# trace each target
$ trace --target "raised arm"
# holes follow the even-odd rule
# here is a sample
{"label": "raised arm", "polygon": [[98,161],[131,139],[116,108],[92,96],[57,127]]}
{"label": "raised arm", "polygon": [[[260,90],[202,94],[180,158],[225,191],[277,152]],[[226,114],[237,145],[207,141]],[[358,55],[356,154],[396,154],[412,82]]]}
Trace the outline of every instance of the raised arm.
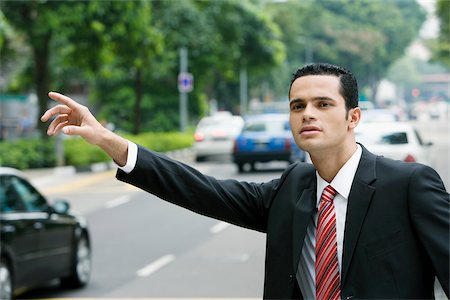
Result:
{"label": "raised arm", "polygon": [[124,166],[127,162],[128,146],[127,140],[108,130],[99,123],[86,106],[81,105],[72,99],[64,95],[55,92],[50,92],[48,96],[61,104],[47,110],[41,118],[41,121],[45,122],[54,117],[47,130],[47,135],[53,135],[61,131],[65,134],[70,135],[79,135],[89,143],[98,146],[102,149],[120,166]]}

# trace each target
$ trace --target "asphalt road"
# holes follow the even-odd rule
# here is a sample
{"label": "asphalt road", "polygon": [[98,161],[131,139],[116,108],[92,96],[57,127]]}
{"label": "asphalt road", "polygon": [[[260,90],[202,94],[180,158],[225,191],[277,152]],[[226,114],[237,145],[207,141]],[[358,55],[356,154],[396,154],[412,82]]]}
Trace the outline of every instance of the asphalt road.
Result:
{"label": "asphalt road", "polygon": [[[244,229],[206,217],[201,216],[168,203],[114,179],[114,170],[96,174],[79,174],[63,176],[54,176],[59,185],[53,186],[49,177],[45,179],[40,176],[32,180],[38,185],[40,190],[51,199],[64,199],[70,202],[72,208],[88,218],[93,244],[93,272],[90,284],[84,290],[62,291],[52,282],[48,287],[28,292],[20,297],[25,299],[48,298],[225,298],[261,298],[263,289],[265,238],[263,234]],[[260,182],[268,180],[279,176],[285,164],[273,164],[264,170],[239,176],[234,165],[221,162],[208,162],[194,165],[205,173],[218,177]]]}
{"label": "asphalt road", "polygon": [[[93,244],[93,272],[90,284],[85,289],[65,291],[58,289],[55,281],[44,288],[25,293],[20,298],[26,299],[61,298],[261,298],[263,289],[265,238],[263,234],[241,228],[198,215],[168,203],[114,179],[114,171],[96,173],[35,175],[32,179],[39,189],[51,199],[64,199],[69,201],[73,209],[87,217],[90,227]],[[434,142],[433,152],[436,159],[436,169],[443,179],[448,190],[450,186],[449,161],[449,124],[440,122],[418,123],[424,139]],[[226,162],[207,162],[192,165],[204,173],[220,178],[235,178],[239,180],[263,182],[280,176],[285,164],[259,165],[261,171],[239,175],[234,165]]]}

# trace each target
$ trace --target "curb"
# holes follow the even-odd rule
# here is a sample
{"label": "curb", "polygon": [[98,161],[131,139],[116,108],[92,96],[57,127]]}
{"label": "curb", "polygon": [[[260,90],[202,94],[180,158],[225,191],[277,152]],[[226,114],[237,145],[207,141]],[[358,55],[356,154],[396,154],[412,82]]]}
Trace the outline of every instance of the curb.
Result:
{"label": "curb", "polygon": [[[81,172],[89,173],[93,173],[102,172],[118,168],[117,165],[112,161],[108,162],[103,162],[95,163],[90,165],[82,166],[66,166],[56,167],[52,169],[50,167],[49,171],[54,175],[63,176],[72,175],[76,173],[83,173]],[[193,148],[187,148],[183,149],[165,152],[162,153],[170,158],[181,161],[186,163],[193,162],[195,156],[195,152]]]}

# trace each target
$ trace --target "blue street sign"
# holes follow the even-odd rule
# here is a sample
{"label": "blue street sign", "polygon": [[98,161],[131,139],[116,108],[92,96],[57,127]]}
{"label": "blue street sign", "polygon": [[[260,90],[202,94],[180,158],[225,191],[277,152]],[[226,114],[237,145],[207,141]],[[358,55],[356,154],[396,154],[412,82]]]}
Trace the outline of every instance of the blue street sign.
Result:
{"label": "blue street sign", "polygon": [[178,75],[178,88],[179,92],[188,93],[192,91],[193,89],[193,85],[194,79],[192,74],[187,72],[183,72]]}

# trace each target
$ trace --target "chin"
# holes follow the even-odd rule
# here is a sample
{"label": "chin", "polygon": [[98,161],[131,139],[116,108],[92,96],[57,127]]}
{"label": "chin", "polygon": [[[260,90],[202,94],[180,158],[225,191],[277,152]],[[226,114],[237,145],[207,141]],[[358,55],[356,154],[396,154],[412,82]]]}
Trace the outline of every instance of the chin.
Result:
{"label": "chin", "polygon": [[314,146],[310,143],[300,142],[302,143],[297,143],[298,146],[301,150],[309,152],[310,150],[314,148]]}
{"label": "chin", "polygon": [[324,145],[310,140],[308,141],[303,140],[301,143],[298,143],[299,147],[300,148],[305,151],[309,153],[312,151],[312,152],[320,150],[324,148]]}

